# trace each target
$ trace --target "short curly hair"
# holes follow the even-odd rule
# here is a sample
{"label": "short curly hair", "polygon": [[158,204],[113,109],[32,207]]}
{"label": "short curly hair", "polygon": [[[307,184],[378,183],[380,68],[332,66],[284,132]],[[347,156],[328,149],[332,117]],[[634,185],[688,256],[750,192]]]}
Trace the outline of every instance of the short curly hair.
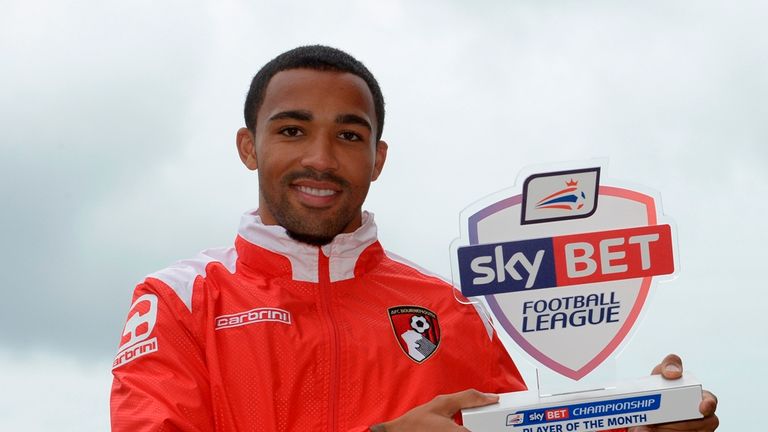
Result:
{"label": "short curly hair", "polygon": [[383,95],[377,81],[370,71],[359,61],[347,53],[336,48],[320,45],[309,45],[295,48],[279,55],[263,66],[253,78],[244,105],[244,115],[246,127],[253,132],[255,132],[257,114],[264,100],[266,89],[272,77],[279,72],[294,69],[308,69],[322,71],[332,71],[347,72],[355,75],[364,80],[372,94],[377,124],[376,135],[377,141],[381,139],[384,123],[385,112]]}

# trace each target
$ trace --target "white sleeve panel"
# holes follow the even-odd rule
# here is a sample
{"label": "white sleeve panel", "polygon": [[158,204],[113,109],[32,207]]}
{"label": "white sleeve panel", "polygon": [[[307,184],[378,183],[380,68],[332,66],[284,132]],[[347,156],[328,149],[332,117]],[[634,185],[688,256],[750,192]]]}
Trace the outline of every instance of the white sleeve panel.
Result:
{"label": "white sleeve panel", "polygon": [[237,259],[237,253],[234,247],[220,248],[208,249],[203,251],[193,258],[179,261],[166,268],[148,275],[148,277],[154,278],[163,282],[171,288],[188,308],[191,312],[192,308],[191,303],[194,283],[197,276],[206,277],[206,269],[208,265],[214,262],[221,263],[230,273],[234,273]]}

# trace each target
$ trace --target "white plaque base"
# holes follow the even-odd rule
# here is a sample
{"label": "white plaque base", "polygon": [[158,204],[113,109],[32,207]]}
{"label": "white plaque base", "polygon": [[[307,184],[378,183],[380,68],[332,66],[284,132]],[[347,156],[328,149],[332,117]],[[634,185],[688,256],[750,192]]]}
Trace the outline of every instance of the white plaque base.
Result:
{"label": "white plaque base", "polygon": [[657,374],[619,383],[615,388],[541,397],[534,390],[501,394],[499,403],[484,407],[462,410],[464,426],[474,432],[567,432],[574,431],[585,432],[693,419],[702,417],[698,409],[702,396],[701,384],[687,372],[682,379],[668,381]]}

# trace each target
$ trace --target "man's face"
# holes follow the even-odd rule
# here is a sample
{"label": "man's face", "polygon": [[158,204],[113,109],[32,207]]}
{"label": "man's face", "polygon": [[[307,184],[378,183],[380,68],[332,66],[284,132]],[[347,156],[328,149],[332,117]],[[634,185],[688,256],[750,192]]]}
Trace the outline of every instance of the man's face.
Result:
{"label": "man's face", "polygon": [[258,170],[260,193],[260,215],[264,224],[280,224],[295,238],[313,244],[326,244],[339,233],[355,231],[361,224],[361,208],[371,183],[380,173],[386,157],[387,145],[382,141],[376,142],[376,117],[371,93],[362,79],[350,73],[294,69],[277,73],[269,82],[263,103],[257,114],[255,134],[244,128],[238,131],[238,147],[241,158],[247,167]]}

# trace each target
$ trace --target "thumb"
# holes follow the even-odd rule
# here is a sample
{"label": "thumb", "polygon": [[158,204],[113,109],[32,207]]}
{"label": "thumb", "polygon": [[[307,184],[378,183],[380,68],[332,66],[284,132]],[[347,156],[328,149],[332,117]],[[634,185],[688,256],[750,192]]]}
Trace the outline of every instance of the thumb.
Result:
{"label": "thumb", "polygon": [[447,416],[451,416],[462,409],[484,406],[498,402],[499,396],[495,394],[484,393],[473,389],[469,389],[457,393],[442,395],[436,397],[433,402],[437,411]]}
{"label": "thumb", "polygon": [[681,358],[675,354],[668,354],[662,362],[653,369],[652,374],[659,374],[668,379],[677,379],[682,376],[683,368]]}

